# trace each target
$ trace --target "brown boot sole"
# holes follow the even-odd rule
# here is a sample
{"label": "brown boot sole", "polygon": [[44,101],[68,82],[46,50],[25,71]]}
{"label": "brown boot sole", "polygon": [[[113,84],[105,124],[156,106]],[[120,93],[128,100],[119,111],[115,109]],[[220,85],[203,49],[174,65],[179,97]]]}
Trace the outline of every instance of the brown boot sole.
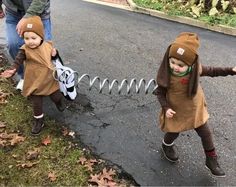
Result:
{"label": "brown boot sole", "polygon": [[208,168],[205,164],[205,168],[210,171],[210,172],[213,177],[222,178],[226,177],[226,175],[221,175],[223,176],[216,175],[211,172],[210,168]]}

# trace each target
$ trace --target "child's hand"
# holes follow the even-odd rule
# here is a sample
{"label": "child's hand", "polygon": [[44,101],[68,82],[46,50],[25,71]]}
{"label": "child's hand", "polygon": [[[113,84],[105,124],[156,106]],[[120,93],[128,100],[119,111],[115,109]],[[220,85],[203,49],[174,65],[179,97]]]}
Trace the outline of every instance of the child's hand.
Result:
{"label": "child's hand", "polygon": [[172,118],[175,113],[176,115],[176,112],[171,109],[168,109],[166,112],[166,117],[168,118]]}
{"label": "child's hand", "polygon": [[236,72],[236,68],[235,66],[232,70],[235,72]]}
{"label": "child's hand", "polygon": [[5,70],[2,74],[1,72],[0,77],[7,78],[11,77],[15,74],[16,70],[17,69],[7,69],[9,70]]}
{"label": "child's hand", "polygon": [[51,56],[54,56],[52,57],[56,56],[57,52],[55,48],[53,48],[51,54]]}

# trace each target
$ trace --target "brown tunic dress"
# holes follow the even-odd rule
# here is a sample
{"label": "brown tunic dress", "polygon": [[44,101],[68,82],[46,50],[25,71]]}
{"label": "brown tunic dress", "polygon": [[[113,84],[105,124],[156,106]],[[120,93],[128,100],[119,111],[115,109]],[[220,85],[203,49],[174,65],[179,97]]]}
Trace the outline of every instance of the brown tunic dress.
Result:
{"label": "brown tunic dress", "polygon": [[44,41],[40,46],[34,49],[28,48],[28,47],[24,45],[20,48],[25,52],[24,71],[24,82],[22,94],[23,96],[36,95],[40,95],[45,96],[49,95],[53,93],[59,89],[59,85],[57,81],[53,78],[53,66],[51,60],[51,53],[53,48],[51,42],[46,42]]}
{"label": "brown tunic dress", "polygon": [[[196,95],[192,98],[187,96],[189,78],[189,74],[181,77],[170,75],[170,85],[168,89],[163,88],[158,86],[157,96],[162,106],[162,109],[159,117],[161,130],[165,132],[180,132],[192,129],[194,129],[203,125],[208,121],[209,115],[207,110],[207,106],[204,93],[199,83]],[[235,75],[236,73],[232,71],[232,68],[224,68],[212,67],[200,66],[199,72],[200,76],[212,76],[210,77],[220,76]],[[172,109],[177,113],[171,118],[167,118],[165,113],[168,108]]]}
{"label": "brown tunic dress", "polygon": [[205,98],[201,87],[199,84],[198,89],[196,95],[192,98],[188,97],[187,92],[188,94],[188,87],[189,75],[188,75],[181,77],[171,75],[170,80],[170,89],[168,89],[166,97],[170,105],[172,110],[173,110],[177,113],[171,118],[167,118],[163,109],[160,116],[160,121],[161,129],[165,132],[180,132],[199,127],[200,126],[204,124],[208,120],[209,116],[207,110]]}

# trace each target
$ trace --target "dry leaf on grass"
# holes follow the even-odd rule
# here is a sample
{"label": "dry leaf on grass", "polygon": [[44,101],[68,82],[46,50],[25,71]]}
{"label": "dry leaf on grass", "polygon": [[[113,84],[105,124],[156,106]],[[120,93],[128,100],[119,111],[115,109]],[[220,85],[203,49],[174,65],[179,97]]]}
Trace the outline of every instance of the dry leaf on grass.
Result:
{"label": "dry leaf on grass", "polygon": [[87,159],[84,157],[80,157],[79,162],[81,165],[85,166],[88,170],[92,172],[93,171],[93,167],[92,166],[96,163],[97,163],[99,162],[95,159]]}
{"label": "dry leaf on grass", "polygon": [[5,122],[0,121],[0,128],[5,128],[6,127]]}
{"label": "dry leaf on grass", "polygon": [[10,144],[13,145],[18,144],[16,143],[22,142],[26,139],[24,138],[26,137],[20,136],[17,134],[16,133],[10,141]]}
{"label": "dry leaf on grass", "polygon": [[16,133],[12,133],[2,132],[4,133],[0,133],[0,142],[3,143],[4,141],[4,145],[10,144],[12,146],[19,143],[24,141],[25,139],[25,137],[21,136]]}
{"label": "dry leaf on grass", "polygon": [[7,102],[7,97],[14,94],[11,93],[5,93],[4,91],[0,89],[0,104],[6,104]]}
{"label": "dry leaf on grass", "polygon": [[91,174],[90,177],[91,177],[88,181],[92,183],[96,183],[95,184],[102,187],[103,185],[103,187],[107,185],[104,184],[106,183],[104,179],[99,177],[101,176],[97,174],[92,175],[94,174]]}
{"label": "dry leaf on grass", "polygon": [[56,178],[55,172],[49,172],[48,174],[48,178],[49,178],[51,182],[55,181],[57,177]]}
{"label": "dry leaf on grass", "polygon": [[99,186],[113,187],[118,185],[117,184],[113,179],[113,175],[115,175],[115,171],[112,169],[108,170],[105,168],[104,168],[101,173],[92,175],[91,173],[90,177],[89,182],[94,183]]}
{"label": "dry leaf on grass", "polygon": [[62,132],[63,136],[67,136],[69,134],[69,130],[67,128],[63,128]]}
{"label": "dry leaf on grass", "polygon": [[46,146],[49,144],[51,144],[51,140],[50,136],[47,136],[46,138],[42,140],[42,144]]}
{"label": "dry leaf on grass", "polygon": [[40,149],[38,148],[34,148],[34,150],[28,151],[26,157],[27,160],[30,160],[37,159],[39,155],[40,151]]}
{"label": "dry leaf on grass", "polygon": [[112,169],[112,168],[109,170],[108,171],[105,167],[102,171],[101,177],[109,180],[112,180],[114,178],[111,176],[115,176],[116,173],[115,170]]}
{"label": "dry leaf on grass", "polygon": [[1,140],[0,138],[0,146],[3,147],[7,144],[7,141],[5,140]]}
{"label": "dry leaf on grass", "polygon": [[79,164],[80,162],[83,166],[87,160],[85,157],[80,157],[79,162]]}
{"label": "dry leaf on grass", "polygon": [[39,163],[39,161],[35,162],[29,162],[18,164],[15,166],[22,168],[30,168]]}

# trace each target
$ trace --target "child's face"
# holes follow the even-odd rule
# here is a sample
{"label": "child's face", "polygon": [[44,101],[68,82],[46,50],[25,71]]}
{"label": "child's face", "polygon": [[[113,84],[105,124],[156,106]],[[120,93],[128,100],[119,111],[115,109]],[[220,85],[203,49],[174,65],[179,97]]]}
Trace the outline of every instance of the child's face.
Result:
{"label": "child's face", "polygon": [[33,32],[26,32],[25,31],[24,36],[25,45],[32,49],[33,49],[39,46],[41,43],[42,38],[40,36]]}
{"label": "child's face", "polygon": [[189,66],[187,65],[182,61],[175,58],[170,58],[169,61],[170,68],[172,69],[173,74],[178,75],[178,74],[185,73],[188,69]]}

